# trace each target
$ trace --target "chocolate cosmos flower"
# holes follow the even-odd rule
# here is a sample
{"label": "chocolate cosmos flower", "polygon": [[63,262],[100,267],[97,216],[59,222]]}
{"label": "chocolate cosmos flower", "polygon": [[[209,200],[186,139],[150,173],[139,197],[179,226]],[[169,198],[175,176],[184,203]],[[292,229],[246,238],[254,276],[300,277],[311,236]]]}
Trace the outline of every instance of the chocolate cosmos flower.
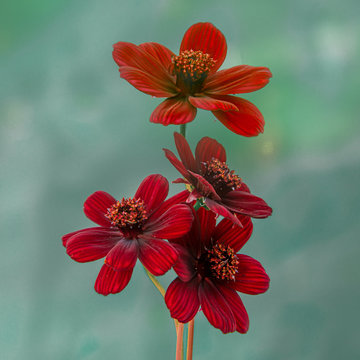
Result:
{"label": "chocolate cosmos flower", "polygon": [[168,271],[177,259],[177,253],[173,246],[162,239],[176,238],[185,234],[190,229],[193,219],[192,211],[187,204],[179,204],[186,199],[187,195],[184,191],[164,201],[168,193],[168,181],[162,175],[150,175],[144,179],[133,198],[129,198],[118,201],[106,192],[98,191],[91,195],[84,203],[84,211],[86,216],[100,226],[76,231],[63,236],[62,240],[68,255],[76,261],[81,262],[93,261],[105,257],[105,263],[102,267],[95,283],[95,290],[99,293],[105,295],[112,293],[117,293],[124,289],[130,280],[137,258],[155,276],[162,275]]}
{"label": "chocolate cosmos flower", "polygon": [[228,219],[224,219],[216,226],[215,214],[201,207],[197,212],[191,231],[178,239],[171,240],[179,254],[178,260],[174,267],[178,277],[169,285],[165,297],[166,304],[170,311],[172,317],[183,323],[187,323],[196,315],[200,306],[204,314],[210,323],[224,333],[235,332],[246,333],[249,325],[248,315],[240,297],[236,291],[253,295],[265,292],[269,286],[269,278],[262,266],[258,261],[249,256],[237,253],[244,245],[250,237],[252,232],[252,223],[249,217],[240,216],[243,227],[235,226]]}
{"label": "chocolate cosmos flower", "polygon": [[239,219],[232,213],[237,213],[250,216],[256,218],[265,218],[272,214],[272,209],[260,198],[251,194],[246,184],[232,171],[230,171],[226,163],[226,153],[224,147],[215,140],[208,137],[202,138],[197,145],[194,157],[186,140],[180,133],[174,133],[175,144],[179,154],[181,161],[168,149],[164,149],[166,157],[181,174],[185,178],[175,180],[174,182],[186,184],[190,192],[187,202],[191,202],[197,199],[203,199],[204,204],[211,210],[217,214],[225,217],[240,225]]}
{"label": "chocolate cosmos flower", "polygon": [[136,88],[144,93],[157,97],[168,98],[160,104],[151,115],[150,121],[165,125],[174,124],[178,125],[190,122],[195,118],[198,108],[211,111],[225,126],[235,133],[245,136],[255,136],[262,132],[264,127],[264,119],[258,108],[249,101],[229,95],[234,94],[247,93],[258,90],[265,86],[272,75],[268,67],[257,67],[246,65],[241,65],[218,71],[226,57],[227,47],[224,35],[212,23],[198,23],[191,26],[186,32],[181,43],[178,56],[163,45],[151,42],[142,44],[138,46],[128,42],[119,42],[114,45],[113,58],[119,67],[120,75]]}

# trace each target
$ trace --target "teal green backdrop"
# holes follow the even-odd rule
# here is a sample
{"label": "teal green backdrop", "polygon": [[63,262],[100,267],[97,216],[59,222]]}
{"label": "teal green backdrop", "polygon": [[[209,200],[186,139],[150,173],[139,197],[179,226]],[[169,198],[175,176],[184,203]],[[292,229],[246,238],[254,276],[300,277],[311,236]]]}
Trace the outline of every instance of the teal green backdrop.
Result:
{"label": "teal green backdrop", "polygon": [[[194,359],[299,360],[360,359],[359,330],[360,137],[359,100],[360,78],[360,2],[356,0],[250,1],[144,1],[87,0],[71,1],[19,0],[0,4],[0,226],[1,236],[0,359],[23,360],[173,359],[176,336],[169,314],[161,298],[138,263],[130,284],[121,294],[105,297],[95,293],[93,286],[102,261],[85,264],[76,263],[67,256],[61,242],[62,234],[93,225],[82,213],[83,201],[95,190],[105,190],[117,197],[132,196],[143,178],[152,173],[162,173],[171,181],[179,176],[164,156],[162,147],[174,149],[172,134],[178,128],[151,124],[148,117],[160,101],[138,91],[121,78],[111,56],[112,44],[118,41],[138,43],[153,41],[162,43],[177,53],[184,31],[196,21],[211,21],[225,34],[228,44],[228,55],[223,68],[244,64],[270,67],[274,77],[266,88],[244,96],[259,106],[266,120],[265,133],[255,138],[244,138],[230,132],[208,112],[202,111],[188,127],[188,139],[193,148],[202,136],[214,137],[227,148],[230,167],[274,208],[273,217],[255,222],[254,235],[242,251],[261,261],[271,277],[270,290],[261,296],[242,296],[250,317],[250,329],[247,335],[234,334],[224,335],[210,325],[200,312],[195,327]],[[175,275],[172,271],[160,280],[167,285]],[[181,184],[171,186],[171,194],[183,189]]]}

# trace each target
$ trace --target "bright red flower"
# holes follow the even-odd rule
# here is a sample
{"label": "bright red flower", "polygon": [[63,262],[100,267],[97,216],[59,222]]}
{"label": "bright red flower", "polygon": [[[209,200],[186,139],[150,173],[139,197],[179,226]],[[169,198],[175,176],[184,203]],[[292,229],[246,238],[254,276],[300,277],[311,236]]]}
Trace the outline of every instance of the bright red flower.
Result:
{"label": "bright red flower", "polygon": [[163,275],[172,267],[177,258],[177,253],[173,246],[164,240],[178,237],[183,235],[190,230],[193,219],[192,211],[187,204],[179,204],[186,199],[187,195],[184,191],[164,201],[168,193],[168,182],[165,177],[155,174],[145,178],[139,187],[134,197],[118,201],[106,192],[98,191],[88,197],[84,204],[84,212],[86,216],[100,226],[76,231],[63,236],[62,240],[68,255],[76,261],[81,262],[93,261],[105,257],[105,263],[102,267],[95,283],[95,290],[99,293],[105,295],[122,291],[130,280],[137,258],[155,276]]}
{"label": "bright red flower", "polygon": [[232,131],[243,136],[255,136],[262,132],[264,127],[264,119],[257,107],[247,100],[229,95],[257,91],[267,84],[272,75],[268,67],[257,67],[246,65],[241,65],[218,71],[226,57],[227,47],[224,35],[211,23],[198,23],[193,25],[186,31],[180,46],[180,51],[178,56],[161,44],[155,43],[144,43],[138,46],[128,42],[119,42],[114,45],[113,57],[119,68],[120,76],[139,90],[155,97],[166,97],[167,99],[160,104],[151,115],[150,121],[165,125],[174,124],[178,125],[190,122],[195,118],[198,108],[212,111],[216,118]]}
{"label": "bright red flower", "polygon": [[225,217],[240,225],[239,219],[232,213],[237,213],[257,218],[265,218],[272,214],[272,210],[263,199],[251,194],[247,185],[232,171],[230,171],[226,163],[226,153],[224,147],[215,140],[208,137],[202,138],[198,143],[195,152],[195,159],[186,140],[180,133],[174,133],[175,142],[181,161],[168,149],[164,149],[166,157],[181,174],[186,179],[178,179],[173,182],[178,183],[185,183],[191,192],[187,200],[189,202],[198,199],[203,199],[204,204],[211,210],[217,214]]}
{"label": "bright red flower", "polygon": [[216,226],[216,219],[214,213],[201,208],[197,211],[191,231],[180,238],[171,240],[178,251],[179,256],[174,268],[178,276],[168,287],[165,297],[166,304],[170,311],[172,317],[183,323],[187,323],[196,315],[200,306],[204,314],[210,323],[224,333],[235,332],[246,333],[249,326],[248,315],[240,297],[236,291],[253,295],[263,293],[268,289],[270,280],[261,264],[256,260],[249,256],[236,253],[244,246],[251,235],[253,226],[250,217],[240,216],[243,227],[235,226],[228,219],[224,219]]}

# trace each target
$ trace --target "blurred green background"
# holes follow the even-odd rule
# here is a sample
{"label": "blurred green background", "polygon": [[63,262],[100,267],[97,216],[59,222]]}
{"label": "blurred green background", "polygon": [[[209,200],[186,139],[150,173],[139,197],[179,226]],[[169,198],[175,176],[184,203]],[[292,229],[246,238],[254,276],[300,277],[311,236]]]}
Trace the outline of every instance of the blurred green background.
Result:
{"label": "blurred green background", "polygon": [[[246,139],[231,133],[207,112],[199,111],[197,119],[188,126],[188,138],[192,148],[203,135],[214,137],[226,147],[230,166],[275,209],[272,218],[255,222],[254,236],[242,251],[261,261],[271,277],[271,289],[264,295],[242,297],[250,317],[250,329],[247,335],[224,334],[210,326],[202,314],[196,318],[194,359],[299,360],[360,359],[359,303],[360,163],[359,106],[360,2],[356,0],[251,1],[126,1],[3,1],[0,6],[0,126],[1,236],[0,359],[20,359],[174,359],[175,330],[163,301],[138,264],[130,284],[121,294],[105,297],[95,293],[92,286],[103,261],[79,265],[69,258],[61,244],[61,234],[93,225],[82,213],[83,201],[95,190],[105,190],[117,197],[132,196],[143,178],[151,173],[162,173],[171,181],[179,176],[163,155],[162,147],[174,149],[172,134],[176,127],[151,124],[147,119],[160,101],[138,91],[121,78],[111,56],[112,44],[120,40],[138,43],[153,41],[162,43],[177,53],[184,31],[197,21],[211,21],[227,36],[228,56],[223,68],[243,64],[271,67],[274,77],[264,90],[244,96],[258,105],[266,120],[265,133],[256,138]],[[171,272],[160,280],[167,285],[175,275]],[[181,190],[182,185],[171,185],[171,194]]]}

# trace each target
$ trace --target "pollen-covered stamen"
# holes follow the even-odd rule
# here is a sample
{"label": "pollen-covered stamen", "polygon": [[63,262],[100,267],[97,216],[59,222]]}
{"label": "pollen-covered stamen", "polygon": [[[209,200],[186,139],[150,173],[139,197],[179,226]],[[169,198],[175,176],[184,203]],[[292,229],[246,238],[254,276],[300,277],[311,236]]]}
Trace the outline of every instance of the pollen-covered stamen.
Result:
{"label": "pollen-covered stamen", "polygon": [[216,61],[208,54],[203,52],[199,50],[196,51],[192,50],[184,50],[177,56],[172,56],[172,61],[174,65],[174,73],[181,76],[185,79],[195,81],[205,78],[208,73],[215,64]]}
{"label": "pollen-covered stamen", "polygon": [[108,207],[107,212],[105,215],[111,222],[112,225],[120,228],[139,229],[142,225],[144,221],[148,218],[146,210],[144,206],[144,201],[140,199],[135,199],[129,198],[127,199],[123,198],[121,202],[118,201],[109,208]]}
{"label": "pollen-covered stamen", "polygon": [[230,170],[225,162],[222,162],[214,157],[212,160],[203,163],[205,168],[204,174],[204,178],[214,187],[217,192],[221,193],[229,191],[238,189],[241,185],[242,182],[240,177],[234,173],[234,170]]}
{"label": "pollen-covered stamen", "polygon": [[238,259],[234,251],[231,247],[225,246],[221,244],[215,244],[207,253],[208,261],[212,275],[221,280],[235,280],[235,276],[237,272],[237,267],[239,263]]}

